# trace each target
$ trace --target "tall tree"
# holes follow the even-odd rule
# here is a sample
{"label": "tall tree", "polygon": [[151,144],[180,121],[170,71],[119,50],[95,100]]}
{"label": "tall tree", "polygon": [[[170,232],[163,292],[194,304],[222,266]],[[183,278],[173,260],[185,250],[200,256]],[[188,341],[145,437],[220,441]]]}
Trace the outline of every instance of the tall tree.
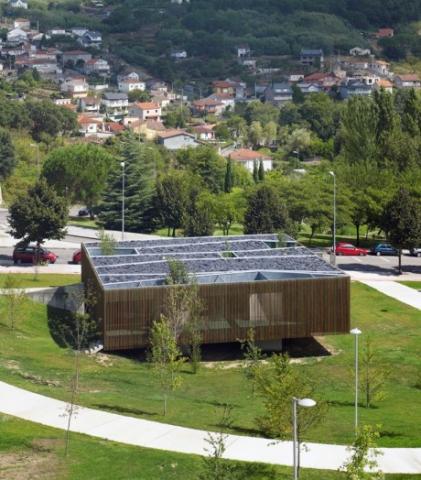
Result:
{"label": "tall tree", "polygon": [[160,159],[160,154],[153,145],[140,144],[133,138],[129,138],[122,145],[120,159],[114,161],[110,171],[107,187],[104,195],[99,218],[104,228],[117,230],[121,229],[122,190],[123,172],[120,162],[124,160],[125,208],[125,227],[127,231],[136,232],[152,232],[158,225],[156,207],[156,165]]}
{"label": "tall tree", "polygon": [[420,199],[415,196],[402,186],[386,206],[383,213],[382,226],[383,230],[387,233],[392,244],[398,249],[399,257],[399,265],[398,270],[400,275],[402,272],[402,249],[416,246],[421,239],[421,204]]}
{"label": "tall tree", "polygon": [[216,223],[223,232],[223,235],[228,235],[233,223],[240,220],[240,213],[237,206],[235,196],[232,194],[222,194],[215,197],[214,204],[214,211]]}
{"label": "tall tree", "polygon": [[272,233],[280,229],[284,229],[288,220],[288,212],[285,206],[281,201],[279,196],[272,185],[261,184],[248,193],[247,206],[244,219],[244,231],[246,234],[267,233]]}
{"label": "tall tree", "polygon": [[36,241],[38,246],[47,239],[55,239],[59,240],[64,238],[68,215],[68,205],[66,199],[59,196],[53,188],[48,185],[45,179],[41,178],[28,192],[25,196],[19,198],[10,206],[8,219],[11,227],[11,233],[13,237],[19,239],[23,238],[27,242]]}
{"label": "tall tree", "polygon": [[200,188],[196,185],[191,187],[189,194],[188,201],[183,223],[184,227],[184,234],[187,236],[208,236],[213,235],[215,224],[213,200],[208,192],[204,192],[200,193]]}
{"label": "tall tree", "polygon": [[173,170],[159,178],[157,182],[157,206],[164,225],[168,228],[168,235],[170,234],[170,230],[172,230],[172,236],[175,237],[176,229],[181,228],[188,198],[188,183],[187,176],[185,172]]}
{"label": "tall tree", "polygon": [[224,192],[226,193],[230,193],[233,187],[234,181],[234,177],[232,167],[232,162],[231,158],[228,158],[226,166],[225,176],[224,185]]}
{"label": "tall tree", "polygon": [[1,181],[8,177],[12,172],[16,164],[15,153],[11,137],[9,133],[6,129],[0,128],[0,179]]}
{"label": "tall tree", "polygon": [[260,160],[259,165],[258,172],[258,176],[259,182],[262,182],[264,180],[265,176],[265,174],[263,160]]}
{"label": "tall tree", "polygon": [[47,158],[43,166],[43,173],[49,184],[53,186],[60,195],[67,197],[70,202],[81,202],[85,204],[92,215],[93,207],[97,206],[103,194],[111,165],[113,161],[113,157],[102,147],[90,144],[77,144],[55,149]]}

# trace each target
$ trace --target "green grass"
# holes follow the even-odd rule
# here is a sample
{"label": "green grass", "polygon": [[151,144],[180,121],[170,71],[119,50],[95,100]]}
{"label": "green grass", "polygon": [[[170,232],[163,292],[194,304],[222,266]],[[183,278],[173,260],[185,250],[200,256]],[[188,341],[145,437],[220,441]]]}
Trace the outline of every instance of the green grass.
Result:
{"label": "green grass", "polygon": [[74,226],[87,228],[92,229],[98,229],[100,228],[97,224],[95,219],[91,219],[88,217],[70,217],[68,223],[69,226]]}
{"label": "green grass", "polygon": [[36,277],[34,274],[22,273],[17,274],[0,274],[0,288],[4,288],[4,284],[7,277],[10,275],[16,280],[18,288],[30,288],[53,287],[64,286],[81,282],[80,275],[76,274],[38,274]]}
{"label": "green grass", "polygon": [[403,282],[398,282],[404,285],[412,288],[417,290],[421,290],[421,281],[401,281]]}
{"label": "green grass", "polygon": [[[19,474],[31,471],[31,478],[70,480],[198,480],[198,476],[203,470],[203,460],[196,456],[128,446],[79,434],[71,434],[68,457],[64,458],[64,432],[5,415],[0,415],[0,478],[30,478]],[[289,480],[292,475],[291,468],[249,463],[231,462],[241,478],[249,480]],[[344,480],[344,475],[339,472],[302,469],[300,479],[305,480]],[[388,475],[386,480],[415,480],[421,476],[397,475]]]}
{"label": "green grass", "polygon": [[[221,412],[221,403],[232,403],[234,420],[231,432],[239,434],[258,435],[254,418],[263,410],[259,399],[251,396],[249,388],[240,369],[207,368],[203,366],[197,375],[192,375],[187,364],[182,375],[183,387],[170,396],[168,416],[162,416],[162,397],[154,376],[148,365],[128,356],[107,355],[96,357],[84,357],[82,363],[80,403],[88,406],[158,421],[215,431]],[[372,334],[381,362],[392,368],[393,372],[385,387],[386,398],[371,409],[360,408],[361,423],[382,424],[380,444],[384,446],[420,447],[421,443],[421,432],[413,426],[421,424],[420,383],[421,358],[419,352],[421,325],[419,312],[356,282],[352,287],[352,324],[362,329],[365,335]],[[16,332],[0,324],[0,379],[25,388],[61,399],[68,399],[68,386],[72,371],[72,356],[66,349],[58,347],[51,337],[47,317],[47,307],[28,302],[23,305],[25,316]],[[353,422],[353,338],[349,335],[328,336],[322,340],[338,353],[329,357],[307,359],[295,367],[308,374],[314,382],[318,396],[330,401],[330,408],[324,422],[307,433],[306,440],[346,444],[352,440]],[[4,301],[0,300],[0,321],[7,322]],[[54,324],[58,317],[50,312],[50,324]],[[408,416],[408,404],[412,410]]]}

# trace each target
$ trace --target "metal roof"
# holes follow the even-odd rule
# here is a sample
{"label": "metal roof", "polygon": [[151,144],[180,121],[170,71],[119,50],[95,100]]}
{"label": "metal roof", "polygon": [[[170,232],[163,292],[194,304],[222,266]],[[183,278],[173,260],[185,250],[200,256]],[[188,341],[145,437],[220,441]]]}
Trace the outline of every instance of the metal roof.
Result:
{"label": "metal roof", "polygon": [[236,283],[266,280],[282,280],[296,278],[309,278],[344,275],[341,271],[333,267],[312,251],[298,244],[286,235],[281,242],[276,234],[229,236],[217,237],[185,237],[117,242],[113,255],[102,255],[100,243],[87,243],[85,247],[91,262],[105,288],[138,288],[163,284],[169,272],[168,263],[170,259],[176,259],[182,262],[198,283]]}

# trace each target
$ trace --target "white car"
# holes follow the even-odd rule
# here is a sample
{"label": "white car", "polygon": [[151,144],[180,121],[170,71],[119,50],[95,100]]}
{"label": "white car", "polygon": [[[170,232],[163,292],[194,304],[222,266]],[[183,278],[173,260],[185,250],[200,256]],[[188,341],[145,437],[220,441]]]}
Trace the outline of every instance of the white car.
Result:
{"label": "white car", "polygon": [[410,249],[410,253],[412,256],[421,257],[421,247],[415,247]]}

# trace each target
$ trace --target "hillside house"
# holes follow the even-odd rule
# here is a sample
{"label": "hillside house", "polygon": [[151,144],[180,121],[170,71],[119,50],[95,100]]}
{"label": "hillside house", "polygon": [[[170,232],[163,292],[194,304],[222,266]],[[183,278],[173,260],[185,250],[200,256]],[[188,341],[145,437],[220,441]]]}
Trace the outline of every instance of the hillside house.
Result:
{"label": "hillside house", "polygon": [[215,132],[212,125],[204,124],[202,125],[195,126],[191,129],[195,135],[197,139],[204,141],[213,141],[216,139]]}
{"label": "hillside house", "polygon": [[374,86],[372,85],[368,85],[362,81],[358,79],[349,79],[341,85],[339,90],[340,96],[343,100],[353,96],[369,96],[372,94]]}
{"label": "hillside house", "polygon": [[129,114],[135,117],[142,121],[149,120],[161,121],[162,111],[160,105],[154,102],[138,102],[131,106]]}
{"label": "hillside house", "polygon": [[16,18],[13,23],[13,27],[16,29],[17,28],[28,31],[29,29],[30,31],[30,21],[29,19],[21,18]]}
{"label": "hillside house", "polygon": [[15,67],[19,69],[27,69],[31,70],[36,69],[40,76],[44,78],[53,75],[57,75],[62,73],[61,68],[57,64],[57,60],[51,60],[47,58],[26,58],[22,57],[15,60]]}
{"label": "hillside house", "polygon": [[72,105],[72,100],[73,99],[65,97],[67,98],[58,98],[53,100],[54,104],[58,106],[67,106]]}
{"label": "hillside house", "polygon": [[272,160],[269,156],[253,150],[242,148],[237,150],[236,150],[229,154],[229,158],[234,161],[244,166],[249,172],[253,173],[256,163],[258,167],[261,161],[262,162],[264,170],[268,171],[272,170],[273,166]]}
{"label": "hillside house", "polygon": [[112,92],[105,92],[101,100],[101,104],[106,108],[107,113],[116,114],[122,114],[127,113],[128,105],[128,97],[126,93],[122,93],[120,92],[116,93]]}
{"label": "hillside house", "polygon": [[68,64],[76,65],[77,64],[84,64],[87,62],[92,59],[92,55],[88,52],[81,50],[73,50],[69,51],[63,52],[62,56],[62,60],[65,65]]}
{"label": "hillside house", "polygon": [[87,96],[87,97],[80,99],[79,103],[80,107],[80,109],[84,112],[94,113],[98,113],[100,109],[101,102],[99,98],[91,96]]}
{"label": "hillside house", "polygon": [[99,48],[101,47],[102,41],[102,34],[96,31],[86,31],[83,36],[78,39],[79,43],[81,43],[84,47]]}
{"label": "hillside house", "polygon": [[392,38],[394,35],[394,29],[392,28],[381,28],[375,33],[375,37],[379,39],[386,38]]}
{"label": "hillside house", "polygon": [[416,74],[403,74],[401,75],[397,75],[395,78],[395,83],[398,88],[413,88],[417,89],[421,88],[421,82],[419,76]]}
{"label": "hillside house", "polygon": [[96,59],[91,59],[86,62],[84,66],[84,73],[87,74],[91,74],[108,75],[110,72],[110,66],[107,61],[107,60],[100,58],[94,58]]}
{"label": "hillside house", "polygon": [[9,0],[8,5],[11,9],[12,8],[28,9],[28,2],[25,0]]}
{"label": "hillside house", "polygon": [[137,117],[126,116],[123,121],[124,125],[135,133],[149,141],[152,141],[156,139],[159,133],[165,131],[166,129],[162,122],[151,120],[142,121]]}
{"label": "hillside house", "polygon": [[244,44],[236,47],[237,55],[238,59],[239,58],[249,57],[251,54],[251,50],[249,46],[250,45]]}
{"label": "hillside house", "polygon": [[73,98],[83,98],[87,96],[88,92],[88,84],[85,77],[81,76],[69,76],[71,77],[66,77],[60,87],[60,89],[63,93],[67,93]]}
{"label": "hillside house", "polygon": [[79,133],[80,133],[85,136],[94,135],[96,135],[100,129],[102,122],[94,118],[84,115],[79,115],[77,121],[78,121],[79,129]]}
{"label": "hillside house", "polygon": [[225,110],[229,109],[233,110],[235,107],[235,100],[231,95],[227,94],[213,94],[208,97],[207,98],[215,100],[221,102],[223,105]]}
{"label": "hillside house", "polygon": [[389,76],[390,72],[390,63],[387,62],[382,60],[371,60],[369,63],[369,69],[375,73],[381,76]]}
{"label": "hillside house", "polygon": [[194,137],[195,136],[182,130],[176,129],[172,129],[160,132],[159,132],[157,136],[157,140],[159,144],[172,151],[187,148],[194,148],[200,145],[199,144]]}
{"label": "hillside house", "polygon": [[179,49],[181,50],[175,50],[171,51],[170,56],[171,58],[175,60],[179,60],[186,59],[188,55],[186,50]]}
{"label": "hillside house", "polygon": [[128,93],[132,91],[137,90],[144,91],[146,88],[145,82],[141,81],[136,73],[137,78],[132,78],[128,76],[122,78],[118,80],[118,90],[121,92]]}
{"label": "hillside house", "polygon": [[196,100],[192,102],[192,109],[195,114],[201,115],[205,115],[210,114],[218,116],[222,114],[225,109],[224,104],[219,100],[214,99],[210,98],[205,98],[203,99]]}
{"label": "hillside house", "polygon": [[274,83],[267,87],[264,94],[266,101],[276,106],[280,106],[285,103],[292,101],[293,95],[291,86],[287,83]]}
{"label": "hillside house", "polygon": [[350,49],[349,54],[352,56],[367,56],[371,55],[371,50],[369,49],[357,47],[353,47],[355,48]]}
{"label": "hillside house", "polygon": [[63,28],[59,27],[55,27],[55,28],[48,30],[47,35],[52,36],[50,37],[57,36],[66,36],[67,34],[66,30]]}
{"label": "hillside house", "polygon": [[15,28],[6,33],[8,34],[6,35],[7,43],[13,45],[17,45],[21,43],[27,42],[28,38],[28,34],[23,29],[19,28]]}
{"label": "hillside house", "polygon": [[75,37],[83,37],[83,36],[87,31],[88,33],[88,29],[84,27],[74,27],[70,29],[70,33]]}
{"label": "hillside house", "polygon": [[394,86],[392,82],[386,79],[379,79],[376,86],[383,89],[387,92],[389,93],[393,93]]}
{"label": "hillside house", "polygon": [[300,82],[296,84],[303,94],[306,95],[314,93],[319,93],[324,91],[322,86],[316,83],[302,82]]}
{"label": "hillside house", "polygon": [[305,66],[316,66],[323,67],[324,63],[324,55],[323,50],[319,49],[302,49],[300,53],[300,63]]}

